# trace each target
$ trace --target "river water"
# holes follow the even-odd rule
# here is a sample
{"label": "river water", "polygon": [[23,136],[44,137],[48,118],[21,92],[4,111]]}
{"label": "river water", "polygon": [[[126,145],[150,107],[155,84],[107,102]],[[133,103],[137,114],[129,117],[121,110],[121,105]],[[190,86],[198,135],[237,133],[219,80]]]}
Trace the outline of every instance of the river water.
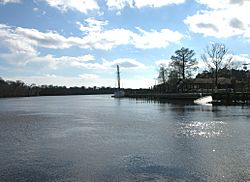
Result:
{"label": "river water", "polygon": [[18,98],[0,99],[0,182],[31,181],[53,181],[57,182],[64,181],[201,181],[250,181],[250,107],[234,106],[207,106],[179,103],[161,103],[129,99],[115,99],[107,95],[100,96],[66,96]]}

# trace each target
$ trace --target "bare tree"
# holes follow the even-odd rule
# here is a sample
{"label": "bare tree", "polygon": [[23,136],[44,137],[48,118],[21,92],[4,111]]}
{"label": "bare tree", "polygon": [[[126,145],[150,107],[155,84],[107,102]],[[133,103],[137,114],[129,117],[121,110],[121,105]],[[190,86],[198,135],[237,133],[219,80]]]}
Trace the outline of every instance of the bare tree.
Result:
{"label": "bare tree", "polygon": [[172,59],[171,65],[174,69],[174,70],[178,72],[179,75],[181,75],[182,79],[185,80],[187,76],[191,76],[192,72],[193,71],[197,69],[197,63],[198,63],[196,59],[194,58],[193,58],[195,54],[194,50],[190,50],[187,48],[182,47],[181,49],[175,51],[175,55],[171,56],[171,61]]}
{"label": "bare tree", "polygon": [[215,82],[215,87],[217,90],[218,84],[218,72],[219,70],[224,68],[228,68],[231,62],[232,58],[231,56],[228,56],[229,52],[228,48],[223,44],[221,43],[215,43],[208,45],[204,50],[204,54],[201,55],[202,60],[206,63],[207,67],[213,72],[214,72]]}
{"label": "bare tree", "polygon": [[166,66],[162,64],[161,64],[158,73],[159,71],[159,74],[157,78],[158,80],[159,85],[160,83],[160,91],[162,92],[166,92],[167,86],[168,72],[168,68],[166,68]]}
{"label": "bare tree", "polygon": [[160,83],[164,83],[165,84],[167,80],[168,76],[168,72],[167,68],[163,65],[161,64],[159,69],[158,82]]}

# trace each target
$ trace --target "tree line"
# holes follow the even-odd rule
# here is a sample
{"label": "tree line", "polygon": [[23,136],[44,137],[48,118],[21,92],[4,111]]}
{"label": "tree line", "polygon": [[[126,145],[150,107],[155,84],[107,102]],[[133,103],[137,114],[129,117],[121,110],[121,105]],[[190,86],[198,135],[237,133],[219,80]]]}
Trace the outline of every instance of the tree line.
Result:
{"label": "tree line", "polygon": [[34,84],[28,85],[21,81],[22,80],[12,81],[7,81],[3,80],[0,76],[0,97],[18,97],[39,96],[44,96],[65,95],[78,95],[99,94],[110,94],[114,93],[115,88],[107,87],[95,87],[97,86],[91,87],[83,87],[85,86],[79,87],[70,87],[68,88],[64,86],[44,85],[38,86]]}
{"label": "tree line", "polygon": [[241,88],[241,91],[249,91],[250,89],[249,78],[250,80],[250,73],[247,69],[247,64],[244,64],[243,70],[236,66],[236,64],[232,62],[232,57],[228,49],[225,44],[219,43],[214,43],[207,46],[206,47],[200,57],[206,66],[205,70],[194,77],[192,76],[198,68],[198,60],[194,58],[195,54],[194,50],[187,48],[182,47],[182,48],[175,51],[174,55],[171,56],[171,61],[168,66],[161,64],[159,70],[159,75],[157,79],[159,84],[154,87],[154,90],[162,92],[183,92],[194,91],[198,88],[204,89],[203,88],[209,89],[213,92],[218,92],[218,89],[231,89],[235,90]]}
{"label": "tree line", "polygon": [[[47,96],[68,95],[85,95],[106,94],[113,94],[114,92],[117,88],[109,87],[95,87],[97,86],[89,87],[84,87],[86,86],[78,87],[72,87],[66,88],[68,87],[64,86],[44,85],[38,86],[34,84],[28,85],[24,83],[24,82],[20,80],[14,81],[5,80],[0,77],[0,98],[3,97],[20,97],[41,96]],[[152,91],[149,89],[132,89],[128,88],[123,90],[128,94],[135,93],[148,93]]]}

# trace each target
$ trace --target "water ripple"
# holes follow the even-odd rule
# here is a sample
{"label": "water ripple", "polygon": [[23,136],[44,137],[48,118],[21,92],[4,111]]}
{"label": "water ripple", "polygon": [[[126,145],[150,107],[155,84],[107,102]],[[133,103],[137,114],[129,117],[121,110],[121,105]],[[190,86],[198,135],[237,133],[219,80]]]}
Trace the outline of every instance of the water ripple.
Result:
{"label": "water ripple", "polygon": [[221,136],[226,135],[227,131],[227,127],[225,122],[221,121],[208,121],[204,122],[198,121],[193,121],[189,122],[181,123],[177,125],[176,136],[179,137],[200,137],[209,138]]}

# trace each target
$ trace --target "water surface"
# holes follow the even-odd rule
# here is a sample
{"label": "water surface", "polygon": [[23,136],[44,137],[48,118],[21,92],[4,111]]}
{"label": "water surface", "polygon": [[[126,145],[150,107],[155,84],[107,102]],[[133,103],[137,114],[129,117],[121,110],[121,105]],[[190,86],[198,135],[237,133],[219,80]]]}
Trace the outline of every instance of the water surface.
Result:
{"label": "water surface", "polygon": [[112,99],[109,94],[104,96],[67,96],[0,99],[0,181],[250,181],[250,108],[238,106],[227,107],[223,106],[206,106],[178,103],[161,103],[127,99]]}

